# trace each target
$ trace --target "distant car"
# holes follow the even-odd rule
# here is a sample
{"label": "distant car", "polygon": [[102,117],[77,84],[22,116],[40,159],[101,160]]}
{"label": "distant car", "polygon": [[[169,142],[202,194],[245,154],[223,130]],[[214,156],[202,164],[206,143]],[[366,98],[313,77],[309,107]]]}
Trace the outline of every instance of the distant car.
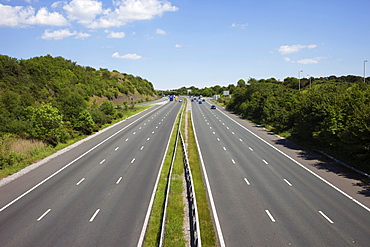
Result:
{"label": "distant car", "polygon": [[216,109],[216,107],[217,106],[213,105],[212,104],[211,109]]}
{"label": "distant car", "polygon": [[184,100],[180,99],[179,98],[179,102],[182,102]]}
{"label": "distant car", "polygon": [[205,99],[202,99],[203,102],[205,102]]}
{"label": "distant car", "polygon": [[199,104],[202,104],[202,101],[199,101]]}

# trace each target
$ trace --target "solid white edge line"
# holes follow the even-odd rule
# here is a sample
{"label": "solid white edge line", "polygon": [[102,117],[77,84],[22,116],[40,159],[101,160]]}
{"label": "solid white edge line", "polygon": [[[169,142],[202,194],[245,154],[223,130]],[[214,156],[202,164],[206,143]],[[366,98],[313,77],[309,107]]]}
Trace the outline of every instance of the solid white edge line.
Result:
{"label": "solid white edge line", "polygon": [[270,210],[265,210],[265,211],[269,217],[272,222],[276,222],[274,218],[270,212],[268,211]]}
{"label": "solid white edge line", "polygon": [[248,129],[227,115],[221,111],[219,111],[231,120],[246,130],[251,134],[253,135],[272,148],[286,157],[298,165],[302,168],[316,177],[337,191],[360,206],[366,210],[370,212],[370,208],[366,206],[349,195],[323,178],[303,165],[297,161],[269,143]]}
{"label": "solid white edge line", "polygon": [[215,205],[213,198],[213,196],[210,185],[207,173],[203,159],[201,151],[196,133],[193,117],[191,118],[192,120],[193,130],[196,142],[200,160],[201,163],[204,176],[204,181],[205,179],[207,189],[212,211],[214,218],[215,223],[218,237],[220,243],[220,247],[226,247],[222,232],[222,231],[218,217],[217,211]]}
{"label": "solid white edge line", "polygon": [[37,221],[41,221],[43,217],[45,217],[51,210],[52,209],[47,209],[49,210],[45,210],[47,211],[43,213],[37,220]]}
{"label": "solid white edge line", "polygon": [[330,218],[321,211],[318,212],[326,219],[326,220],[332,224],[334,223]]}
{"label": "solid white edge line", "polygon": [[[1,208],[0,211],[1,212],[22,198],[37,188],[41,185],[55,176],[70,166],[74,163],[94,150],[98,147],[112,138],[124,130],[138,121],[142,118],[154,111],[156,110],[156,108],[151,111],[145,114],[126,126],[122,128],[96,145],[70,162],[66,165],[55,172],[34,186],[13,200]],[[123,121],[116,123],[118,124],[126,120],[121,120]]]}
{"label": "solid white edge line", "polygon": [[148,207],[148,208],[144,221],[137,246],[137,247],[141,247],[143,245],[144,241],[145,234],[149,221],[149,220],[153,205],[155,196],[159,182],[161,173],[166,156],[169,146],[171,137],[175,126],[175,121],[174,123],[171,131],[170,138],[169,137],[168,140],[165,152],[164,153],[159,171],[158,172],[157,178],[155,184]]}
{"label": "solid white edge line", "polygon": [[84,178],[82,178],[76,185],[78,186],[79,185],[86,179]]}
{"label": "solid white edge line", "polygon": [[100,209],[97,209],[96,211],[90,219],[89,222],[95,221],[94,220],[95,218],[100,211]]}

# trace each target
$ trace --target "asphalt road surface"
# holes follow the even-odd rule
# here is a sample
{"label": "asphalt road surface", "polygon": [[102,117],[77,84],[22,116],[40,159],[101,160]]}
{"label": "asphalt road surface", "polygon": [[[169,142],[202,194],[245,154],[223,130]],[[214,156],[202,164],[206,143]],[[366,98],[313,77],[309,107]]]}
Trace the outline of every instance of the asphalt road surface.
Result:
{"label": "asphalt road surface", "polygon": [[208,101],[201,104],[193,101],[192,106],[193,119],[198,141],[209,181],[215,206],[216,220],[221,225],[218,229],[221,246],[360,246],[370,246],[370,212],[369,208],[336,187],[297,161],[297,157],[290,157],[259,138],[224,114],[220,109],[211,110]]}
{"label": "asphalt road surface", "polygon": [[177,102],[170,102],[165,104],[155,106],[122,122],[47,162],[47,163],[0,187],[0,246],[137,246],[149,203],[173,125],[181,105]]}

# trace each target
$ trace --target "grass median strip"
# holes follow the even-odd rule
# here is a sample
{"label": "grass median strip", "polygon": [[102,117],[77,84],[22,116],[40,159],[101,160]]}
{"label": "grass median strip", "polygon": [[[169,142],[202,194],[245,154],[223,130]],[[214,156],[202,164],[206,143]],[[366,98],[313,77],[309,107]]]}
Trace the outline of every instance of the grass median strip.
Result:
{"label": "grass median strip", "polygon": [[[160,242],[161,226],[163,215],[167,185],[167,181],[174,153],[177,133],[178,129],[179,117],[178,117],[173,130],[169,146],[163,166],[158,185],[149,222],[145,237],[144,246],[158,246],[159,242]],[[176,246],[174,245],[170,245],[167,241],[165,246]]]}
{"label": "grass median strip", "polygon": [[[167,213],[165,238],[163,242],[165,246],[185,246],[187,241],[185,238],[184,227],[184,217],[187,217],[184,211],[183,194],[184,187],[182,181],[184,174],[183,150],[180,141],[178,144],[172,175]],[[212,218],[208,202],[207,194],[203,180],[201,166],[195,140],[190,112],[187,119],[188,157],[193,176],[194,188],[196,194],[198,211],[201,233],[202,246],[217,246],[217,241]],[[144,246],[158,246],[160,239],[160,233],[167,186],[167,180],[170,169],[171,163],[174,153],[179,117],[174,128],[162,170],[148,226],[145,237]],[[183,122],[181,130],[184,134],[185,131],[185,125]]]}
{"label": "grass median strip", "polygon": [[169,201],[167,210],[166,227],[166,231],[164,243],[164,246],[175,246],[173,247],[181,246],[185,246],[186,241],[184,237],[183,227],[184,223],[184,214],[183,191],[183,182],[184,171],[182,147],[180,142],[178,142],[176,155],[172,173],[170,192],[169,197]]}
{"label": "grass median strip", "polygon": [[188,156],[193,178],[195,192],[197,200],[198,214],[200,225],[202,246],[206,247],[211,246],[217,246],[216,240],[216,236],[214,228],[213,221],[208,202],[206,189],[203,180],[201,165],[195,140],[193,128],[191,119],[191,115],[189,112],[188,119]]}

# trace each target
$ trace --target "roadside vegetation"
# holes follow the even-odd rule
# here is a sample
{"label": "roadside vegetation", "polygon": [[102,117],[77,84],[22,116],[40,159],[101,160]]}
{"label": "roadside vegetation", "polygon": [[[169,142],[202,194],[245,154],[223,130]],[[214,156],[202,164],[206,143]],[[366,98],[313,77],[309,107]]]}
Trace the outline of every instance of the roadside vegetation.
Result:
{"label": "roadside vegetation", "polygon": [[116,71],[111,72],[106,69],[96,69],[89,67],[84,67],[61,57],[46,56],[20,60],[0,54],[0,178],[11,174],[26,166],[36,160],[51,154],[57,150],[99,130],[106,126],[133,114],[142,109],[134,104],[156,98],[153,85],[145,79]]}
{"label": "roadside vegetation", "polygon": [[203,174],[197,147],[194,134],[192,122],[192,117],[190,113],[188,115],[188,156],[193,178],[195,192],[196,196],[198,211],[198,215],[199,219],[201,236],[202,246],[206,247],[210,247],[217,246],[217,240],[215,230],[213,223],[214,222],[211,214],[205,183],[204,185]]}
{"label": "roadside vegetation", "polygon": [[[246,82],[242,79],[238,81],[236,85],[231,84],[226,87],[215,86],[210,88],[199,89],[194,87],[177,89],[178,94],[186,94],[190,88],[192,95],[200,95],[207,96],[220,95],[218,102],[226,106],[226,108],[257,124],[261,125],[280,135],[291,139],[309,149],[317,149],[325,152],[337,158],[366,173],[370,173],[370,165],[368,161],[370,156],[370,81],[367,77],[365,83],[363,77],[349,75],[338,77],[334,76],[317,78],[304,78],[300,80],[290,77],[280,81],[273,78],[256,80],[251,78]],[[223,97],[223,91],[229,91],[231,97]]]}
{"label": "roadside vegetation", "polygon": [[[36,139],[22,138],[16,135],[12,134],[8,134],[6,135],[0,136],[0,179],[6,177],[15,173],[26,167],[31,164],[36,162],[80,140],[88,136],[86,135],[79,135],[62,143],[59,143],[55,146],[47,143],[41,140]],[[113,120],[111,123],[104,124],[99,130],[107,127],[111,125],[127,118],[133,115],[150,107],[151,106],[135,106],[135,107],[124,110],[121,118]]]}

